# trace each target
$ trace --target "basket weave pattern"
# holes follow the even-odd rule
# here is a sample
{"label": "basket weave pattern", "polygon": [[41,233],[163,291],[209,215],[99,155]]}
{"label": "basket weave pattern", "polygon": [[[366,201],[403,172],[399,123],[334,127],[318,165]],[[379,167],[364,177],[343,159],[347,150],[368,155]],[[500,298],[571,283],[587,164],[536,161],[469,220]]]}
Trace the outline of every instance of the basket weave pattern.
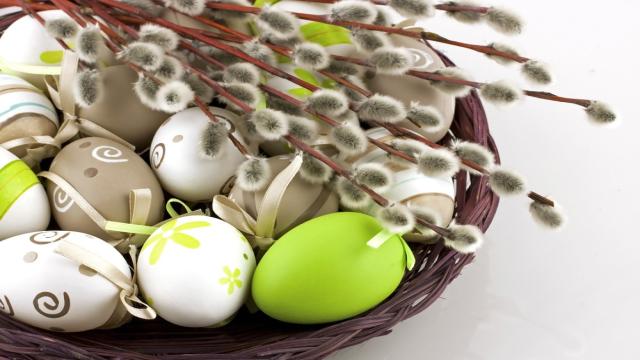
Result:
{"label": "basket weave pattern", "polygon": [[[473,260],[473,255],[462,255],[445,248],[441,241],[434,245],[412,245],[416,259],[416,268],[406,276],[397,291],[378,307],[356,318],[325,326],[299,326],[280,323],[261,314],[251,315],[244,311],[230,324],[220,329],[194,329],[180,328],[159,320],[151,322],[135,321],[119,329],[75,334],[62,334],[46,332],[20,323],[4,314],[0,315],[0,356],[23,359],[196,359],[320,359],[342,348],[358,344],[372,338],[388,334],[396,324],[421,312],[438,299],[448,284],[459,275],[463,267]],[[498,206],[498,198],[489,188],[485,179],[477,176],[468,177],[462,172],[457,175],[456,218],[459,223],[476,225],[484,231],[489,227]],[[474,90],[471,95],[457,100],[454,122],[451,129],[457,138],[473,141],[486,146],[494,152],[499,163],[497,148],[489,132],[486,115],[477,94]],[[453,65],[448,58],[441,56],[447,65]]]}

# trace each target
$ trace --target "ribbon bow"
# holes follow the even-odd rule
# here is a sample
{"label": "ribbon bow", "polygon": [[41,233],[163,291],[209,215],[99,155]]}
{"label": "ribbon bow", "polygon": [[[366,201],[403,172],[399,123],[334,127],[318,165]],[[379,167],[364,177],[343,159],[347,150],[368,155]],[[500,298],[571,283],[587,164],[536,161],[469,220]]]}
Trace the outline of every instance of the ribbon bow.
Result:
{"label": "ribbon bow", "polygon": [[56,248],[55,252],[75,262],[85,266],[95,271],[120,289],[119,297],[120,301],[109,320],[100,327],[106,329],[115,328],[124,324],[130,320],[130,315],[147,320],[152,320],[156,318],[156,312],[148,305],[138,298],[138,288],[136,284],[137,268],[137,263],[136,258],[137,252],[135,246],[131,245],[129,248],[129,255],[131,256],[133,265],[133,276],[129,277],[121,271],[109,261],[89,250],[68,240],[61,240]]}
{"label": "ribbon bow", "polygon": [[275,177],[265,192],[263,200],[257,212],[256,220],[234,201],[226,196],[218,195],[213,198],[212,208],[216,215],[245,234],[253,247],[257,247],[263,250],[267,249],[274,243],[275,228],[278,212],[281,202],[288,187],[298,172],[302,164],[302,155],[296,155],[288,166]]}
{"label": "ribbon bow", "polygon": [[76,53],[68,50],[65,50],[62,64],[62,69],[59,78],[49,75],[45,77],[45,83],[51,98],[56,107],[62,111],[64,116],[64,120],[55,138],[56,143],[61,144],[69,140],[80,133],[85,135],[106,138],[117,142],[135,151],[135,147],[115,134],[95,123],[89,120],[78,117],[76,112],[77,108],[73,92],[74,84],[78,71],[79,59]]}
{"label": "ribbon bow", "polygon": [[[57,174],[46,171],[38,173],[38,176],[45,178],[52,182],[68,195],[75,204],[101,229],[108,232],[115,231],[107,227],[109,221],[99,212],[69,183]],[[129,210],[130,216],[129,223],[141,226],[146,226],[151,210],[152,195],[151,190],[147,188],[131,190],[129,194]],[[108,242],[122,252],[126,252],[130,245],[141,246],[146,238],[146,235],[128,234],[112,234],[113,239]]]}

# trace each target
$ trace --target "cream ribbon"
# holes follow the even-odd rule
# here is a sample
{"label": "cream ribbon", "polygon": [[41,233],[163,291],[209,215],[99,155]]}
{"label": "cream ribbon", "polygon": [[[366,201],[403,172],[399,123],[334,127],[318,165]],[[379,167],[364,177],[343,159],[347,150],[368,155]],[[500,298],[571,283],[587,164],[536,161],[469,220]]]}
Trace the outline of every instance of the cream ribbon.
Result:
{"label": "cream ribbon", "polygon": [[17,148],[27,146],[26,154],[21,159],[32,169],[36,172],[40,170],[40,162],[44,159],[54,157],[60,150],[60,145],[50,136],[32,136],[11,140],[0,144],[0,147],[10,151]]}
{"label": "cream ribbon", "polygon": [[6,149],[24,145],[40,145],[28,150],[28,154],[24,159],[33,169],[44,159],[54,157],[66,142],[70,140],[78,134],[109,139],[119,143],[135,151],[135,147],[114,133],[91,121],[77,116],[77,109],[73,92],[74,82],[78,72],[79,58],[73,51],[65,50],[59,78],[51,74],[44,77],[49,96],[56,107],[63,112],[63,121],[56,135],[52,141],[50,137],[29,137],[0,145]]}
{"label": "cream ribbon", "polygon": [[[75,188],[64,179],[55,173],[44,171],[37,174],[42,177],[52,182],[67,194],[84,213],[100,228],[105,231],[114,233],[106,227],[109,221],[92,206]],[[149,188],[142,189],[132,189],[129,194],[130,223],[138,225],[146,225],[148,221],[151,209],[152,194]],[[117,249],[122,252],[128,251],[130,245],[141,246],[148,237],[144,235],[129,234],[112,236],[117,239],[107,241]]]}
{"label": "cream ribbon", "polygon": [[95,123],[89,120],[78,117],[76,113],[77,108],[73,92],[74,82],[77,76],[79,61],[77,54],[69,50],[65,50],[62,65],[62,69],[59,79],[50,75],[45,77],[45,83],[50,96],[53,102],[63,113],[64,119],[59,131],[55,138],[60,145],[80,133],[85,135],[106,138],[117,142],[135,151],[135,147],[115,134]]}
{"label": "cream ribbon", "polygon": [[120,302],[114,313],[108,321],[101,328],[112,328],[122,324],[128,321],[127,313],[139,318],[147,320],[151,320],[156,318],[156,313],[153,309],[137,297],[138,289],[136,283],[137,269],[136,248],[131,245],[129,253],[132,258],[133,268],[133,276],[130,278],[111,263],[102,257],[83,247],[67,240],[61,240],[57,246],[55,252],[75,262],[85,266],[95,271],[116,286],[121,290],[119,296]]}
{"label": "cream ribbon", "polygon": [[278,212],[281,202],[288,187],[298,172],[302,164],[302,155],[296,155],[288,166],[279,173],[273,180],[265,192],[261,205],[257,212],[257,219],[255,219],[234,201],[223,195],[218,195],[213,198],[212,208],[215,214],[223,220],[229,223],[248,236],[252,246],[265,250],[269,248],[274,242],[275,228]]}

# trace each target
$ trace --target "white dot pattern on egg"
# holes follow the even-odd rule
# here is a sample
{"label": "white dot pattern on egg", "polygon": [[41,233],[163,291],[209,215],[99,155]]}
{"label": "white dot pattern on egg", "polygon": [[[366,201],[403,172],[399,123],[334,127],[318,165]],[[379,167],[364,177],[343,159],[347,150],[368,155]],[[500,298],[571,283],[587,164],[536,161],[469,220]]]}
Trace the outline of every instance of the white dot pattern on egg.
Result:
{"label": "white dot pattern on egg", "polygon": [[233,316],[244,303],[250,293],[250,283],[256,263],[250,244],[238,230],[221,220],[205,216],[186,216],[169,221],[151,235],[141,250],[138,260],[138,281],[147,302],[155,309],[159,316],[174,324],[187,327],[208,327],[223,324]]}
{"label": "white dot pattern on egg", "polygon": [[22,161],[5,149],[0,148],[0,240],[16,235],[24,233],[43,230],[47,228],[50,220],[50,208],[45,190],[32,170]]}
{"label": "white dot pattern on egg", "polygon": [[112,283],[92,270],[73,261],[55,252],[59,241],[63,240],[85,248],[113,265],[130,278],[131,274],[128,264],[122,255],[106,242],[90,235],[76,232],[58,231],[45,231],[16,236],[0,242],[0,311],[30,325],[51,331],[77,332],[95,329],[107,323],[119,304],[120,289]]}
{"label": "white dot pattern on egg", "polygon": [[[202,136],[209,122],[207,117],[199,108],[191,108],[178,113],[169,118],[158,130],[155,135],[150,148],[150,160],[152,167],[165,190],[183,200],[198,202],[203,201],[211,201],[212,197],[220,192],[230,178],[234,175],[237,168],[245,159],[230,141],[226,142],[220,154],[214,158],[209,158],[203,155],[201,149]],[[211,107],[211,112],[222,121],[234,121],[237,116],[225,110]]]}

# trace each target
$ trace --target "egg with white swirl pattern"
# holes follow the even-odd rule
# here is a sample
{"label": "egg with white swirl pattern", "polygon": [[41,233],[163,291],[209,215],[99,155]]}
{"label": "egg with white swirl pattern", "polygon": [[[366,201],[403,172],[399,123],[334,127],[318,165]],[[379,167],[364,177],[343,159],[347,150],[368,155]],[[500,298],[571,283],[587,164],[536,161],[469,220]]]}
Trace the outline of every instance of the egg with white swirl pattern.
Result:
{"label": "egg with white swirl pattern", "polygon": [[[118,239],[123,236],[116,233],[107,233],[100,228],[80,205],[85,201],[89,204],[108,221],[130,222],[132,218],[130,203],[133,190],[144,190],[151,196],[145,211],[146,217],[143,221],[147,226],[155,224],[162,220],[164,197],[163,192],[153,172],[141,157],[128,148],[111,140],[94,137],[79,139],[64,147],[51,164],[50,172],[58,177],[48,178],[46,185],[51,205],[53,216],[61,229],[88,233],[106,240]],[[138,198],[136,204],[140,206],[147,202]]]}

